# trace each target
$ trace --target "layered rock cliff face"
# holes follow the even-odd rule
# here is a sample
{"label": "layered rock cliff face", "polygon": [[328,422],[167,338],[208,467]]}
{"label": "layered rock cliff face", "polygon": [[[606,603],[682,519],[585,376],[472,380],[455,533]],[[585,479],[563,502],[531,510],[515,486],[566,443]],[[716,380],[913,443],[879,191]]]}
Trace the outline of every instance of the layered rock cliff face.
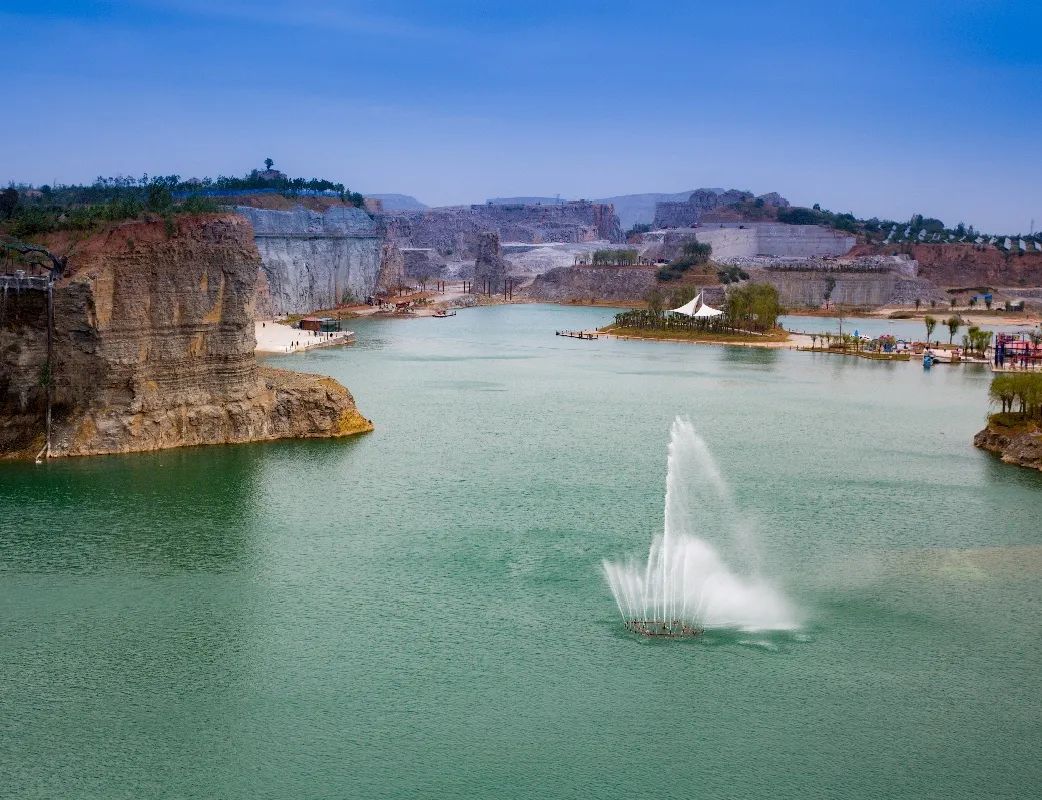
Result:
{"label": "layered rock cliff face", "polygon": [[252,223],[257,248],[260,254],[270,296],[271,309],[277,314],[305,313],[338,305],[348,298],[363,299],[376,291],[381,270],[381,232],[370,216],[360,209],[335,205],[322,212],[299,207],[286,211],[240,206],[235,210]]}
{"label": "layered rock cliff face", "polygon": [[988,426],[974,436],[974,445],[999,455],[1003,462],[1035,469],[1042,470],[1042,431],[1036,426],[1014,429],[1006,427],[990,419]]}
{"label": "layered rock cliff face", "polygon": [[640,302],[656,284],[655,270],[644,267],[555,267],[537,278],[520,293],[532,299],[556,302],[586,302],[603,301]]}
{"label": "layered rock cliff face", "polygon": [[565,203],[542,205],[503,205],[491,204],[386,213],[379,216],[386,238],[402,247],[431,248],[443,256],[458,259],[476,259],[481,234],[496,232],[502,241],[535,243],[550,242],[622,241],[622,233],[612,206],[582,201]]}
{"label": "layered rock cliff face", "polygon": [[[153,450],[177,446],[241,442],[292,437],[331,437],[371,430],[371,424],[358,413],[349,391],[332,379],[259,367],[254,355],[253,305],[260,260],[249,223],[240,216],[224,214],[177,218],[171,231],[161,222],[130,222],[89,238],[76,247],[67,273],[54,288],[53,413],[52,455],[61,456]],[[33,456],[43,444],[46,400],[46,292],[37,291],[6,296],[0,319],[0,454]]]}
{"label": "layered rock cliff face", "polygon": [[762,255],[780,257],[802,257],[806,258],[844,255],[854,247],[856,240],[854,236],[822,226],[812,225],[801,226],[778,223],[708,223],[695,228],[661,229],[642,235],[641,255],[650,258],[673,259],[680,255],[684,244],[694,241],[711,244],[713,260],[720,262],[728,259],[754,257]]}
{"label": "layered rock cliff face", "polygon": [[1042,253],[1007,253],[992,247],[981,247],[970,244],[905,244],[888,246],[876,245],[858,245],[851,254],[904,253],[919,262],[919,275],[942,287],[966,287],[981,286],[1004,287],[1042,287]]}

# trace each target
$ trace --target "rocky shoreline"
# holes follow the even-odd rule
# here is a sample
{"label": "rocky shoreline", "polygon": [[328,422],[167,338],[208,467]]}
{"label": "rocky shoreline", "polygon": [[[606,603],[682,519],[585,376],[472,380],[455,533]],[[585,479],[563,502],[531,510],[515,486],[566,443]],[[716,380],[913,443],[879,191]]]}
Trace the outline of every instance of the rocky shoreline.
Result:
{"label": "rocky shoreline", "polygon": [[992,417],[985,428],[976,434],[973,441],[975,446],[996,454],[1006,463],[1034,469],[1042,470],[1042,427],[1034,423],[1009,427]]}
{"label": "rocky shoreline", "polygon": [[[0,321],[0,457],[29,458],[45,452],[50,457],[135,452],[194,445],[237,443],[285,438],[334,438],[372,430],[372,423],[360,414],[349,391],[331,378],[260,367],[255,354],[254,309],[260,260],[249,221],[235,214],[180,215],[174,222],[139,221],[112,226],[77,242],[67,270],[53,285],[53,346],[48,348],[48,306],[46,289],[5,293]],[[45,420],[49,406],[52,412],[51,436],[47,449]],[[69,242],[46,242],[56,250],[70,250]]]}

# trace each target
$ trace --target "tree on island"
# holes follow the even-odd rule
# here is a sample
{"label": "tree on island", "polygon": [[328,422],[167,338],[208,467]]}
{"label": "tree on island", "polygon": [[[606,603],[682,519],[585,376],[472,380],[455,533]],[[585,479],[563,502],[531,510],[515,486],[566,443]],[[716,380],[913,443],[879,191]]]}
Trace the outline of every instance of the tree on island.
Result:
{"label": "tree on island", "polygon": [[928,315],[924,317],[924,322],[926,329],[927,336],[926,337],[927,345],[937,324],[937,320],[933,317]]}
{"label": "tree on island", "polygon": [[272,159],[267,157],[264,161],[265,166],[266,170],[270,171],[272,168],[274,163]]}
{"label": "tree on island", "polygon": [[950,334],[949,345],[953,343],[954,336],[962,325],[963,323],[962,319],[957,315],[953,315],[946,320],[945,323],[949,330]]}
{"label": "tree on island", "polygon": [[783,312],[777,290],[769,284],[748,283],[730,289],[727,293],[726,311],[728,319],[734,328],[750,328],[756,331],[765,332],[772,330],[777,324],[777,319]]}
{"label": "tree on island", "polygon": [[655,287],[650,290],[645,297],[649,311],[653,316],[658,316],[662,313],[664,300],[662,291]]}

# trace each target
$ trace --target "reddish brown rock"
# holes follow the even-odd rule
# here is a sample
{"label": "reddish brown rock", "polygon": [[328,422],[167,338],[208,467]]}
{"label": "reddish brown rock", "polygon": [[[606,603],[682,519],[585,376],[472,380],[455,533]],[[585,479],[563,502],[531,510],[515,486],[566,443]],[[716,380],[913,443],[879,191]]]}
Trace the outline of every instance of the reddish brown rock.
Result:
{"label": "reddish brown rock", "polygon": [[999,287],[1042,287],[1042,252],[1007,253],[994,247],[963,243],[949,244],[858,245],[849,255],[869,255],[905,253],[918,262],[919,268],[918,275],[941,287],[958,288],[982,286]]}
{"label": "reddish brown rock", "polygon": [[[58,281],[54,290],[53,415],[52,455],[78,455],[153,450],[177,446],[243,442],[290,437],[340,436],[372,429],[371,423],[359,414],[348,390],[329,378],[261,368],[254,357],[254,302],[260,261],[249,222],[235,214],[215,214],[176,218],[172,228],[162,221],[125,223],[90,237],[75,246],[67,274]],[[5,296],[0,328],[0,454],[34,456],[44,441],[46,338],[46,294],[38,291]],[[58,252],[69,247],[68,239],[48,242]]]}

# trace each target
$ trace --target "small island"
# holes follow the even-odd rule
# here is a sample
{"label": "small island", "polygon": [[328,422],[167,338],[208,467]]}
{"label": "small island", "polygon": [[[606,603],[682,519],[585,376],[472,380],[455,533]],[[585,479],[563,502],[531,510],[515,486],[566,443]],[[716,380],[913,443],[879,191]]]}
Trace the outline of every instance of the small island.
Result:
{"label": "small island", "polygon": [[1042,470],[1042,374],[1035,372],[1001,372],[993,378],[989,392],[992,402],[1000,405],[1002,411],[990,415],[986,427],[974,436],[974,445],[997,454],[1007,463]]}

